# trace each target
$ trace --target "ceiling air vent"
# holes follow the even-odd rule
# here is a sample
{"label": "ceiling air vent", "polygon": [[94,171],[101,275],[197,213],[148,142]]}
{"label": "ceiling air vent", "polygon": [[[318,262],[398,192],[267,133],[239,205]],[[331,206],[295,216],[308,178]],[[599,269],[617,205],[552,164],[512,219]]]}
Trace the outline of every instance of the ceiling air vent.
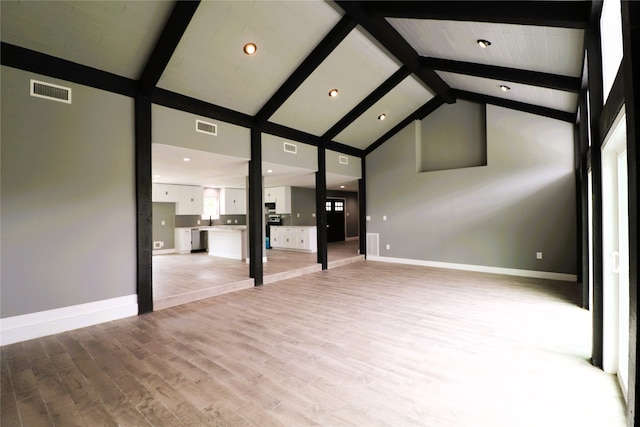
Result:
{"label": "ceiling air vent", "polygon": [[217,125],[212,123],[205,122],[200,120],[196,120],[196,131],[198,132],[205,133],[210,135],[217,136]]}
{"label": "ceiling air vent", "polygon": [[292,143],[284,142],[284,151],[289,153],[296,154],[297,154],[297,145]]}
{"label": "ceiling air vent", "polygon": [[71,102],[71,88],[66,87],[44,82],[31,79],[30,82],[30,95],[32,96],[70,104]]}
{"label": "ceiling air vent", "polygon": [[338,161],[339,159],[339,164],[347,165],[349,164],[348,157],[340,155],[339,154]]}

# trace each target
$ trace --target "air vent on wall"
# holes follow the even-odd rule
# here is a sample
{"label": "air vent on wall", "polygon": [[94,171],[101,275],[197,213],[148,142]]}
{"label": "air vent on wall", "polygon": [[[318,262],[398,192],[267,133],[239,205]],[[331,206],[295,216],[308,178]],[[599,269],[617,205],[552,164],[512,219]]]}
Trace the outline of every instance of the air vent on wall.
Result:
{"label": "air vent on wall", "polygon": [[215,136],[217,135],[217,125],[212,123],[205,122],[200,120],[196,120],[196,131],[199,132],[204,133]]}
{"label": "air vent on wall", "polygon": [[366,233],[366,254],[369,256],[379,256],[379,233]]}
{"label": "air vent on wall", "polygon": [[296,154],[297,154],[297,145],[292,143],[284,142],[284,151],[289,153]]}
{"label": "air vent on wall", "polygon": [[44,82],[31,79],[30,82],[30,95],[32,96],[70,104],[71,102],[71,88],[66,87]]}
{"label": "air vent on wall", "polygon": [[348,157],[340,155],[339,155],[338,159],[340,164],[348,165],[349,164]]}

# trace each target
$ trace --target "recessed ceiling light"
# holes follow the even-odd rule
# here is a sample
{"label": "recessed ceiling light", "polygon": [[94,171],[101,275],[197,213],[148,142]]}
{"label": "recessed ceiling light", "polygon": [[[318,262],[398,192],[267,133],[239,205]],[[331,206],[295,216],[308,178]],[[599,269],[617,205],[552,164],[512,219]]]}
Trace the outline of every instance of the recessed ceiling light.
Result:
{"label": "recessed ceiling light", "polygon": [[331,97],[336,97],[338,94],[338,89],[334,89],[336,88],[332,89],[328,92],[328,95]]}
{"label": "recessed ceiling light", "polygon": [[257,49],[257,48],[256,44],[252,43],[248,43],[244,45],[243,49],[244,53],[248,55],[252,55],[256,53]]}
{"label": "recessed ceiling light", "polygon": [[272,173],[274,171],[270,169],[266,171],[269,173]]}
{"label": "recessed ceiling light", "polygon": [[384,114],[380,114],[378,117],[378,120],[384,120],[386,118],[386,114],[382,113]]}
{"label": "recessed ceiling light", "polygon": [[341,185],[340,188],[343,189],[346,187],[343,185]]}
{"label": "recessed ceiling light", "polygon": [[184,160],[182,161],[188,162],[192,159],[186,157],[182,159]]}
{"label": "recessed ceiling light", "polygon": [[491,42],[487,40],[481,39],[479,39],[478,38],[477,43],[481,48],[485,48],[491,45]]}
{"label": "recessed ceiling light", "polygon": [[500,89],[504,92],[507,92],[511,90],[512,89],[508,86],[504,85],[500,85]]}

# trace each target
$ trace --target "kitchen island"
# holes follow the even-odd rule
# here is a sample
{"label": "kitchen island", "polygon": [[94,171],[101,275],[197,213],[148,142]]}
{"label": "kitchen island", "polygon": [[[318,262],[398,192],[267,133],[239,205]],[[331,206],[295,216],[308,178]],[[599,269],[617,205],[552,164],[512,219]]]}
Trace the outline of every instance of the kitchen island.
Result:
{"label": "kitchen island", "polygon": [[222,226],[202,227],[199,229],[208,231],[208,255],[243,260],[247,258],[246,235],[246,225],[238,225],[236,226]]}

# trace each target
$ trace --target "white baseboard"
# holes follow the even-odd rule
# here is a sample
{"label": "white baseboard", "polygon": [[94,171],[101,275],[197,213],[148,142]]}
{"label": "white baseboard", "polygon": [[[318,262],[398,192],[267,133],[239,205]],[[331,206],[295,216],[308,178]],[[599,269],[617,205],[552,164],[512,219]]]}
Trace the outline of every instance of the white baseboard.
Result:
{"label": "white baseboard", "polygon": [[171,249],[152,250],[152,255],[169,254],[176,253],[175,248]]}
{"label": "white baseboard", "polygon": [[136,315],[138,314],[137,294],[126,296],[44,311],[0,319],[0,345],[5,345],[41,337],[106,322]]}
{"label": "white baseboard", "polygon": [[470,271],[507,275],[536,278],[564,281],[577,282],[577,275],[571,274],[550,272],[526,270],[474,265],[432,261],[399,258],[376,256],[367,256],[366,260],[383,262],[404,264],[431,267]]}

